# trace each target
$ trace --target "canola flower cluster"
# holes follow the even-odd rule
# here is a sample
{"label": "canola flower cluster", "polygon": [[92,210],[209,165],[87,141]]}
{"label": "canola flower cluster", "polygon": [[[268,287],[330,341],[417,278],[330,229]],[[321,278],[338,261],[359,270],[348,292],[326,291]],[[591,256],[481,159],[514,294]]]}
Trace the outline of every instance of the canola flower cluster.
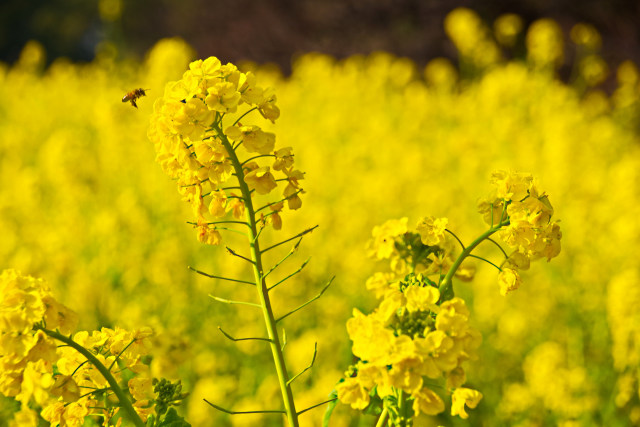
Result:
{"label": "canola flower cluster", "polygon": [[531,174],[501,171],[495,171],[492,177],[493,191],[487,198],[481,200],[478,205],[479,212],[484,215],[484,221],[492,227],[497,225],[509,224],[499,230],[498,235],[513,251],[505,261],[499,275],[500,294],[504,295],[518,288],[521,282],[518,270],[528,270],[532,260],[545,258],[549,261],[560,253],[562,235],[558,222],[551,221],[554,211],[545,193],[540,193]]}
{"label": "canola flower cluster", "polygon": [[[412,402],[413,416],[421,414],[436,415],[446,410],[442,398],[427,385],[431,381],[445,376],[447,388],[452,390],[452,405],[451,414],[468,418],[464,405],[475,408],[483,396],[480,392],[462,386],[466,380],[465,372],[461,365],[465,361],[476,357],[475,349],[481,344],[481,334],[468,325],[469,311],[462,299],[456,297],[437,306],[440,295],[438,289],[424,282],[424,277],[419,274],[408,276],[405,281],[397,283],[400,289],[390,290],[378,307],[370,315],[364,315],[356,309],[346,326],[353,344],[353,354],[360,359],[350,370],[351,375],[337,386],[338,397],[344,404],[349,404],[355,409],[365,409],[370,403],[372,389],[379,398],[405,399]],[[392,419],[403,418],[402,414],[393,414]]]}
{"label": "canola flower cluster", "polygon": [[[261,256],[269,250],[299,238],[289,255],[298,247],[303,236],[314,229],[312,228],[262,250],[259,236],[268,222],[277,230],[282,226],[281,211],[286,201],[290,210],[300,209],[302,203],[299,194],[303,191],[298,182],[305,177],[303,173],[293,167],[292,147],[275,150],[275,134],[241,121],[255,110],[273,123],[280,115],[274,91],[257,86],[255,76],[252,72],[241,73],[234,64],[223,65],[216,57],[192,62],[180,81],[166,84],[165,96],[155,102],[148,135],[155,146],[158,160],[165,172],[177,181],[184,199],[189,202],[195,215],[199,241],[212,245],[221,243],[220,225],[241,224],[247,227],[249,257],[241,256],[227,245],[228,252],[251,264],[254,275],[254,281],[212,275],[196,270],[207,277],[255,285],[259,304],[213,297],[218,302],[255,306],[261,309],[268,338],[249,338],[245,340],[266,341],[270,347],[282,397],[282,404],[288,424],[292,427],[299,425],[291,384],[298,376],[289,377],[283,350],[285,341],[281,344],[276,326],[278,322],[319,297],[331,283],[330,280],[318,297],[278,318],[274,315],[269,290],[296,274],[300,270],[269,286],[266,279],[283,261],[266,270]],[[286,181],[281,200],[256,207],[257,196],[267,195],[279,186],[272,170],[285,176],[277,181]],[[215,221],[227,215],[231,210],[236,220]],[[206,400],[214,408],[226,413],[231,411]],[[240,161],[239,146],[244,148],[247,157]],[[265,157],[271,160],[271,165],[259,165]],[[244,103],[247,108],[240,114],[238,110]],[[235,175],[236,186],[228,182]],[[237,341],[221,329],[227,338]],[[270,213],[259,212],[268,208]]]}
{"label": "canola flower cluster", "polygon": [[[394,426],[411,425],[406,421],[421,414],[436,415],[446,410],[443,400],[429,385],[434,379],[446,378],[446,390],[451,392],[451,415],[468,418],[464,405],[474,409],[483,397],[479,391],[463,386],[467,378],[462,362],[478,359],[476,351],[482,340],[480,332],[469,326],[470,312],[464,300],[454,295],[450,282],[453,274],[465,281],[473,280],[475,266],[463,263],[476,247],[494,233],[515,250],[509,256],[500,248],[505,257],[500,267],[488,262],[499,269],[498,280],[503,297],[520,286],[520,278],[516,269],[528,269],[531,261],[543,257],[549,260],[560,254],[561,231],[557,222],[552,222],[553,209],[546,194],[539,191],[531,174],[498,170],[492,174],[493,191],[478,202],[478,211],[491,228],[467,247],[449,230],[447,218],[424,217],[418,221],[414,232],[407,229],[408,219],[390,220],[374,228],[367,248],[370,256],[379,259],[390,259],[390,273],[377,272],[367,281],[366,286],[381,301],[371,314],[365,315],[356,309],[347,324],[348,333],[353,343],[352,352],[359,360],[348,372],[347,377],[336,387],[339,400],[363,411],[371,405],[371,395],[381,398]],[[405,405],[403,399],[412,402],[413,413],[400,413]],[[462,253],[456,254],[458,242],[462,247]]]}
{"label": "canola flower cluster", "polygon": [[[14,270],[5,270],[0,275],[0,363],[0,393],[6,396],[13,397],[20,403],[20,410],[15,413],[11,426],[38,426],[39,415],[53,426],[82,426],[88,416],[99,416],[107,426],[120,408],[106,404],[111,394],[116,393],[118,398],[124,397],[117,384],[123,383],[127,372],[135,374],[127,383],[128,389],[134,401],[133,408],[143,421],[155,413],[154,402],[155,396],[147,364],[143,363],[143,357],[149,354],[151,328],[129,331],[119,328],[103,328],[90,334],[85,331],[75,332],[78,322],[77,314],[54,299],[50,288],[43,280],[23,275]],[[122,418],[117,418],[117,425],[122,424]],[[57,340],[66,345],[59,345]]]}
{"label": "canola flower cluster", "polygon": [[[405,217],[397,220],[389,220],[380,226],[374,226],[372,233],[372,239],[367,242],[367,255],[380,260],[388,258],[393,276],[400,277],[410,272],[422,273],[429,275],[446,273],[454,263],[456,256],[457,243],[453,236],[445,231],[449,222],[448,218],[435,218],[431,216],[422,218],[417,223],[415,232],[409,233],[407,228],[408,218]],[[383,273],[378,273],[367,281],[367,288],[374,291],[377,297],[384,293],[384,285],[382,289],[378,286],[385,281]],[[471,280],[475,272],[474,266],[467,263],[456,270],[456,277],[462,280]]]}
{"label": "canola flower cluster", "polygon": [[[217,58],[211,57],[205,60],[199,60],[191,63],[180,81],[166,84],[164,97],[156,100],[148,134],[156,149],[157,160],[168,175],[176,180],[181,194],[192,206],[198,230],[198,239],[202,242],[215,245],[220,243],[222,237],[211,219],[224,217],[230,210],[235,218],[242,218],[245,213],[245,201],[238,191],[241,187],[224,187],[233,174],[246,183],[253,194],[266,195],[277,187],[276,172],[282,175],[287,184],[283,192],[283,200],[268,205],[270,212],[262,215],[264,224],[266,216],[275,229],[281,228],[282,222],[279,214],[286,200],[289,209],[299,209],[301,205],[299,180],[303,179],[303,173],[293,168],[294,160],[291,146],[275,150],[275,134],[263,131],[258,125],[243,124],[241,120],[248,114],[256,110],[266,119],[274,123],[280,114],[272,88],[265,89],[256,85],[256,76],[251,72],[243,73],[233,64],[222,65]],[[252,156],[240,163],[235,151],[241,146]],[[272,159],[271,165],[260,166],[257,160],[264,157]],[[243,106],[248,108],[239,116],[232,116]]]}

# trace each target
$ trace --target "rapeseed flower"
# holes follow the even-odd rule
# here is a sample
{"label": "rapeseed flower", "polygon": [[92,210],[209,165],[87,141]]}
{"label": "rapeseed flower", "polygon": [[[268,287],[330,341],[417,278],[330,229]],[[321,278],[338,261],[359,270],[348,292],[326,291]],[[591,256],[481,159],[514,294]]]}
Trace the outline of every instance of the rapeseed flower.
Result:
{"label": "rapeseed flower", "polygon": [[[255,109],[265,118],[273,122],[280,116],[273,90],[256,86],[256,76],[250,72],[243,73],[233,64],[222,64],[216,57],[192,62],[180,81],[167,83],[164,96],[156,100],[148,134],[156,149],[157,159],[165,173],[176,180],[184,199],[192,205],[198,231],[198,241],[213,245],[221,243],[221,236],[213,219],[221,218],[230,210],[237,219],[244,211],[243,205],[247,201],[227,191],[237,187],[227,183],[233,175],[247,185],[251,194],[268,195],[278,186],[276,177],[272,171],[284,174],[287,184],[282,194],[290,209],[299,209],[302,202],[299,194],[303,191],[299,184],[304,175],[293,167],[293,156],[290,146],[276,150],[276,136],[255,124],[245,124],[241,121]],[[248,155],[259,154],[240,161],[236,152],[242,146]],[[280,229],[281,218],[277,217],[269,223]],[[273,158],[271,165],[258,162],[258,158]],[[242,107],[247,109],[241,114],[235,114]],[[229,197],[235,198],[232,204],[226,203]]]}

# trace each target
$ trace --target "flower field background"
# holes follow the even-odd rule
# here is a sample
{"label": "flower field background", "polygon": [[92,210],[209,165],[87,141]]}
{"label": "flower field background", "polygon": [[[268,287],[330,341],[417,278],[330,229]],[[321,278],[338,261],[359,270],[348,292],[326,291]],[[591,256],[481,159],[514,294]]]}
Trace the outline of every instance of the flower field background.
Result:
{"label": "flower field background", "polygon": [[[426,215],[446,216],[464,241],[484,227],[475,202],[488,191],[488,178],[496,168],[533,172],[551,197],[563,231],[561,255],[552,264],[540,263],[524,273],[520,290],[500,297],[494,269],[480,262],[473,284],[454,282],[456,293],[467,299],[472,323],[484,336],[479,359],[468,363],[468,381],[485,396],[467,421],[447,416],[421,418],[418,425],[597,425],[620,426],[640,424],[640,202],[640,73],[630,61],[612,69],[598,56],[598,34],[590,26],[579,26],[564,36],[554,21],[542,20],[520,30],[517,17],[508,15],[491,27],[467,9],[458,9],[448,16],[444,24],[461,57],[458,65],[436,58],[421,70],[410,61],[381,52],[340,61],[318,54],[300,55],[286,79],[274,67],[245,64],[264,86],[274,86],[282,116],[272,128],[282,146],[294,145],[297,165],[305,172],[303,209],[283,214],[283,232],[268,231],[275,241],[317,224],[288,265],[292,272],[310,256],[310,265],[277,293],[275,310],[285,311],[313,297],[334,274],[334,283],[318,301],[287,319],[287,363],[294,373],[306,368],[318,343],[315,367],[293,383],[297,406],[303,408],[325,400],[352,360],[345,324],[355,308],[368,312],[376,303],[363,284],[381,266],[367,257],[365,246],[373,227],[389,219],[408,217],[411,223]],[[58,60],[45,70],[42,50],[36,43],[26,45],[18,64],[0,69],[0,265],[47,279],[59,300],[80,314],[80,329],[153,327],[156,332],[152,366],[153,374],[179,380],[190,394],[181,410],[191,425],[281,425],[282,420],[269,414],[228,416],[204,404],[203,399],[237,411],[278,407],[279,388],[269,369],[270,356],[261,342],[231,343],[218,330],[218,325],[234,336],[257,336],[263,330],[260,311],[218,303],[207,295],[251,301],[255,291],[195,274],[186,267],[241,278],[245,267],[221,248],[201,245],[189,223],[190,211],[154,160],[154,149],[146,135],[152,106],[168,81],[179,79],[194,55],[190,47],[177,38],[158,41],[142,63],[114,61],[115,53],[106,46],[91,64],[76,64]],[[559,80],[555,69],[563,54],[563,38],[578,46],[579,58],[568,82]],[[339,404],[331,421],[335,426],[369,426],[376,421]],[[139,87],[149,90],[136,109],[119,101],[126,92]],[[16,405],[4,397],[0,404],[0,426],[7,426]],[[301,425],[321,425],[322,407],[301,414]],[[597,88],[610,72],[616,84],[608,93]],[[496,248],[487,244],[482,255],[496,257]],[[515,55],[520,42],[526,53]]]}

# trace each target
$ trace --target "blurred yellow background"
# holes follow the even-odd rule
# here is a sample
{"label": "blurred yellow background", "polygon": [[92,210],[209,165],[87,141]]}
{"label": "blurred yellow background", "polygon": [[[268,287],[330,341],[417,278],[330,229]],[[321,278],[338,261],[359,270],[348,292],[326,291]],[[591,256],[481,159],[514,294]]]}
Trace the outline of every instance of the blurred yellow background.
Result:
{"label": "blurred yellow background", "polygon": [[[478,275],[472,283],[455,283],[455,290],[469,301],[474,325],[484,336],[480,359],[468,365],[469,382],[486,396],[467,422],[445,415],[419,425],[631,425],[640,423],[638,376],[640,361],[640,178],[640,73],[631,61],[611,70],[599,54],[598,33],[588,25],[564,34],[553,20],[539,20],[526,29],[514,14],[486,24],[470,9],[456,9],[445,19],[445,27],[461,58],[457,65],[440,58],[419,69],[412,61],[381,52],[339,61],[321,54],[300,55],[287,79],[276,68],[247,63],[240,68],[255,70],[260,86],[274,86],[282,114],[272,129],[280,147],[293,146],[298,168],[306,172],[302,209],[283,214],[283,231],[268,234],[273,243],[319,223],[320,227],[304,239],[298,254],[279,271],[282,278],[311,256],[309,267],[274,293],[276,311],[285,312],[315,295],[332,275],[338,276],[325,296],[284,322],[288,339],[286,353],[291,373],[305,369],[318,341],[318,356],[314,369],[293,383],[299,409],[324,400],[352,360],[345,323],[354,307],[367,312],[376,304],[363,285],[366,279],[382,266],[366,258],[364,247],[374,225],[408,215],[410,223],[425,215],[448,216],[451,228],[466,244],[485,228],[475,202],[488,191],[490,172],[497,168],[533,172],[549,195],[563,231],[562,254],[550,263],[540,262],[523,274],[523,287],[504,298],[499,295],[494,269],[478,263]],[[195,54],[181,39],[163,39],[150,50],[142,63],[116,60],[116,49],[105,44],[93,62],[79,65],[60,59],[44,70],[44,50],[36,42],[25,45],[18,63],[0,70],[0,264],[48,280],[60,300],[80,314],[82,328],[151,326],[158,332],[153,367],[155,375],[183,380],[184,388],[192,393],[182,410],[192,425],[281,425],[281,420],[272,416],[226,416],[203,403],[202,397],[235,411],[279,407],[279,389],[270,369],[270,353],[258,343],[231,343],[217,331],[218,324],[233,336],[256,336],[263,329],[260,312],[217,303],[206,296],[252,300],[254,289],[204,278],[188,270],[187,266],[230,277],[250,277],[250,272],[220,247],[201,246],[188,223],[192,213],[156,163],[146,131],[154,99],[162,95],[165,83],[179,78]],[[556,72],[566,38],[581,52],[568,83],[560,81]],[[339,405],[332,426],[366,426],[376,422]],[[135,109],[120,100],[126,92],[139,87],[150,89]],[[321,426],[322,408],[302,414],[302,425]],[[518,38],[527,45],[523,59],[510,59],[509,50]],[[597,88],[610,72],[615,75],[616,87],[608,93]],[[0,419],[10,419],[11,402],[4,399]],[[488,245],[481,254],[497,257],[496,249]]]}

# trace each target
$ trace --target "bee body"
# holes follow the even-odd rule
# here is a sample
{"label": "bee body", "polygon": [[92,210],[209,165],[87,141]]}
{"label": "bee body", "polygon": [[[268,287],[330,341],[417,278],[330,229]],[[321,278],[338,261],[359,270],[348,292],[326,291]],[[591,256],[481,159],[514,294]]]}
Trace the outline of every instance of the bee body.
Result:
{"label": "bee body", "polygon": [[125,94],[122,99],[122,102],[127,102],[128,100],[131,104],[131,105],[137,108],[136,100],[142,96],[146,96],[146,92],[145,91],[150,89],[145,89],[139,88]]}

